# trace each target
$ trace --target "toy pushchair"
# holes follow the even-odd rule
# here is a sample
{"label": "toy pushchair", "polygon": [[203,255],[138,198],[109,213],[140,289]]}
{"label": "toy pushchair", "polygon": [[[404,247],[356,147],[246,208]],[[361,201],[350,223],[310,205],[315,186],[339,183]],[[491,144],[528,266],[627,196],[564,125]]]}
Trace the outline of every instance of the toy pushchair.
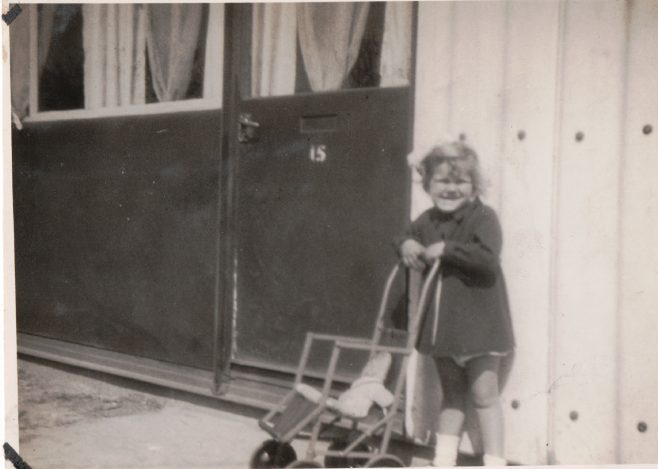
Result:
{"label": "toy pushchair", "polygon": [[[387,279],[377,316],[374,334],[371,339],[307,332],[292,390],[270,411],[259,422],[260,427],[273,437],[265,442],[252,454],[251,468],[323,467],[315,458],[324,455],[324,467],[404,467],[403,460],[388,452],[394,427],[394,421],[400,405],[408,359],[415,345],[421,318],[427,300],[429,288],[438,271],[439,265],[438,260],[432,267],[423,284],[416,314],[411,316],[408,331],[385,328],[385,315],[392,286],[398,273],[403,270],[399,263],[393,268]],[[400,366],[393,369],[393,390],[391,403],[372,418],[367,419],[345,414],[332,396],[332,387],[340,354],[348,349],[368,354],[369,361],[379,354],[388,354],[401,360]],[[310,387],[303,380],[313,344],[319,342],[330,343],[331,352],[321,390]],[[305,431],[309,439],[304,460],[299,460],[290,442]],[[322,432],[329,429],[334,436],[327,450],[319,450],[316,446]],[[336,437],[336,430],[341,430],[340,436]]]}

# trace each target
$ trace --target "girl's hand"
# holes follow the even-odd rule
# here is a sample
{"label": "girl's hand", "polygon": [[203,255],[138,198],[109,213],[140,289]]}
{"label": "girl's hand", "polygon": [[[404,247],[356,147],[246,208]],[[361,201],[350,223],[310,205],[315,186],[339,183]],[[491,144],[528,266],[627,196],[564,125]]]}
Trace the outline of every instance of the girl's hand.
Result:
{"label": "girl's hand", "polygon": [[402,262],[406,267],[420,270],[424,268],[425,264],[421,258],[425,250],[424,246],[415,240],[409,239],[404,241],[400,247],[400,254]]}
{"label": "girl's hand", "polygon": [[441,241],[433,244],[425,248],[423,255],[424,260],[430,263],[434,262],[437,259],[442,255],[445,248],[445,242]]}

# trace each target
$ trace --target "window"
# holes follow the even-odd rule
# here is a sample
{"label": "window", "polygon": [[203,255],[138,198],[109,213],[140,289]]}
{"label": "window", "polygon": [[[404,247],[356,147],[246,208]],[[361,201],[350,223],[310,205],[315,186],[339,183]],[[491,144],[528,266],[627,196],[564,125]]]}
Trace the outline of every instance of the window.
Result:
{"label": "window", "polygon": [[[378,87],[381,83],[381,76],[380,67],[386,3],[380,2],[370,4],[365,21],[365,27],[356,59],[350,70],[342,80],[341,89],[345,89],[369,87]],[[295,93],[312,91],[307,71],[305,66],[298,37],[297,43],[295,87]]]}
{"label": "window", "polygon": [[[30,41],[28,60],[13,59],[21,55],[12,39],[12,82],[29,74],[30,80],[21,79],[28,91],[15,93],[12,85],[12,103],[14,110],[37,120],[41,119],[152,112],[179,109],[212,107],[217,108],[221,105],[224,12],[222,4],[46,4],[29,6],[30,24]],[[28,73],[15,69],[27,66]]]}
{"label": "window", "polygon": [[408,2],[317,2],[313,3],[260,3],[252,5],[251,61],[250,96],[259,97],[287,95],[297,93],[330,91],[368,87],[407,86],[409,82],[411,55],[412,4]]}

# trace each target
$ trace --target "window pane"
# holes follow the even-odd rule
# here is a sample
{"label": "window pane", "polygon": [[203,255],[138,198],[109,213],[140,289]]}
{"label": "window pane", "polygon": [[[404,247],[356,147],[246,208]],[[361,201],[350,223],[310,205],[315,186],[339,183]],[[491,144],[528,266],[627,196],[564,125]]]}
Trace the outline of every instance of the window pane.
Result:
{"label": "window pane", "polygon": [[84,106],[83,68],[84,60],[82,41],[82,10],[81,5],[38,5],[38,31],[39,55],[38,60],[40,69],[39,92],[39,111],[78,109]]}
{"label": "window pane", "polygon": [[397,86],[408,86],[411,60],[411,36],[413,7],[410,2],[364,2],[273,4],[265,3],[252,5],[251,64],[251,96],[273,96],[316,91],[330,91],[355,88]]}
{"label": "window pane", "polygon": [[[38,111],[112,108],[138,104],[206,98],[219,101],[221,97],[223,42],[223,5],[193,4],[43,4],[35,7],[37,12],[38,90]],[[209,34],[213,42],[208,44]]]}

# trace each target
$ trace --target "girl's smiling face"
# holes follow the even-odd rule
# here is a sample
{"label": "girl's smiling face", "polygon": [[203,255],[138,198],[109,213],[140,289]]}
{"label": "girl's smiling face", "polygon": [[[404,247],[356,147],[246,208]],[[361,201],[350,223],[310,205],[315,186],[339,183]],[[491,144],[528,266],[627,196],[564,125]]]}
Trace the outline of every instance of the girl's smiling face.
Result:
{"label": "girl's smiling face", "polygon": [[473,186],[473,182],[470,176],[459,170],[457,166],[447,162],[443,162],[434,168],[434,172],[432,177],[429,182],[428,192],[435,206],[440,210],[447,213],[453,212],[470,200],[474,196]]}

